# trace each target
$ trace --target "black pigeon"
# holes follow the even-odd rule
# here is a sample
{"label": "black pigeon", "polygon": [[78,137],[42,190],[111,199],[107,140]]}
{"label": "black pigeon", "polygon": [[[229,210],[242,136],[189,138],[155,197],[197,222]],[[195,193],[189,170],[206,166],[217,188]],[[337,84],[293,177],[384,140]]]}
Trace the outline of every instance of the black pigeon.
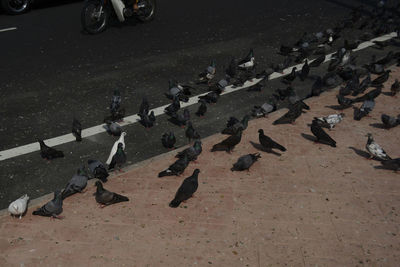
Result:
{"label": "black pigeon", "polygon": [[318,75],[315,81],[312,86],[311,90],[311,94],[310,92],[309,97],[315,96],[319,96],[321,93],[323,89],[324,84],[323,83],[322,78],[319,76]]}
{"label": "black pigeon", "polygon": [[300,101],[294,104],[289,107],[289,111],[286,113],[281,117],[273,122],[273,125],[286,124],[293,124],[298,117],[300,117],[303,112],[303,109],[309,109],[309,107],[302,101]]}
{"label": "black pigeon", "polygon": [[207,111],[207,107],[206,102],[204,99],[200,99],[199,101],[200,105],[196,113],[195,114],[200,117],[203,117]]}
{"label": "black pigeon", "polygon": [[308,61],[306,58],[304,65],[303,65],[299,76],[300,76],[301,81],[304,81],[308,76],[310,69],[309,64],[308,66]]}
{"label": "black pigeon", "polygon": [[151,111],[150,114],[144,113],[139,113],[138,115],[140,118],[140,123],[147,129],[152,128],[156,119],[154,113],[154,111]]}
{"label": "black pigeon", "polygon": [[196,161],[198,156],[201,154],[202,150],[202,144],[200,140],[196,140],[194,143],[194,145],[180,152],[176,155],[176,158],[181,158],[181,159],[185,157],[190,161]]}
{"label": "black pigeon", "polygon": [[291,83],[295,80],[296,76],[296,72],[297,68],[295,67],[293,67],[291,73],[287,75],[284,78],[283,76],[282,82],[290,84]]}
{"label": "black pigeon", "polygon": [[387,81],[389,77],[389,72],[390,74],[391,70],[386,70],[384,73],[376,78],[371,82],[371,86],[374,87],[380,87],[383,83]]}
{"label": "black pigeon", "polygon": [[342,95],[339,94],[335,97],[337,97],[338,102],[340,106],[340,109],[345,109],[351,107],[353,103],[353,100],[345,97]]}
{"label": "black pigeon", "polygon": [[237,69],[238,65],[235,58],[232,58],[232,59],[228,67],[225,72],[229,77],[233,78],[235,77],[237,73]]}
{"label": "black pigeon", "polygon": [[89,179],[85,171],[85,167],[83,166],[77,170],[77,172],[71,179],[65,187],[61,194],[63,200],[67,197],[79,192],[81,193],[85,188],[87,184],[88,179]]}
{"label": "black pigeon", "polygon": [[183,111],[183,113],[175,113],[171,114],[172,122],[177,125],[183,128],[190,119],[190,114],[189,109],[185,108]]}
{"label": "black pigeon", "polygon": [[320,56],[311,62],[309,65],[310,68],[317,67],[321,65],[325,60],[326,57],[324,53],[323,55]]}
{"label": "black pigeon", "polygon": [[354,107],[354,116],[353,114],[354,120],[360,121],[363,117],[367,116],[370,112],[371,112],[375,105],[375,101],[373,100],[365,100],[360,108]]}
{"label": "black pigeon", "polygon": [[173,132],[168,132],[170,133],[164,133],[162,136],[161,140],[164,147],[169,149],[173,149],[176,142],[176,138]]}
{"label": "black pigeon", "polygon": [[355,96],[359,94],[360,93],[364,93],[364,91],[370,87],[371,81],[371,77],[370,73],[368,73],[366,78],[363,79],[360,84],[359,87],[358,91],[354,91],[352,95]]}
{"label": "black pigeon", "polygon": [[397,159],[390,159],[381,161],[382,166],[386,169],[392,170],[397,172],[398,171],[400,170],[400,158],[395,158]]}
{"label": "black pigeon", "polygon": [[48,160],[51,160],[56,158],[60,158],[64,157],[64,156],[63,152],[55,149],[46,145],[43,140],[41,140],[39,139],[38,141],[40,145],[40,150],[41,150],[40,154],[42,158],[44,158]]}
{"label": "black pigeon", "polygon": [[148,101],[146,97],[143,97],[141,104],[139,108],[139,110],[138,114],[148,114],[149,112],[149,105]]}
{"label": "black pigeon", "polygon": [[240,121],[234,117],[230,117],[230,119],[228,120],[226,128],[222,130],[222,134],[234,135],[238,130],[243,130],[247,129],[249,118],[250,120],[250,116],[249,115],[245,115],[242,119],[241,121]]}
{"label": "black pigeon", "polygon": [[169,206],[173,208],[175,208],[179,206],[181,202],[182,202],[192,197],[193,194],[197,191],[198,185],[198,175],[201,171],[199,169],[195,169],[192,175],[192,176],[185,178],[181,185],[178,189],[173,200],[170,202]]}
{"label": "black pigeon", "polygon": [[200,139],[200,135],[194,128],[191,121],[188,121],[187,126],[187,128],[185,132],[185,135],[188,139],[190,143],[192,141],[190,140],[196,139]]}
{"label": "black pigeon", "polygon": [[174,175],[178,176],[178,175],[182,174],[188,165],[189,164],[189,160],[187,155],[183,155],[183,157],[177,160],[165,170],[159,173],[158,176],[159,177],[170,176]]}
{"label": "black pigeon", "polygon": [[77,142],[83,141],[82,140],[81,134],[82,130],[82,127],[80,122],[75,118],[73,118],[72,129],[72,133],[75,137]]}
{"label": "black pigeon", "polygon": [[120,170],[121,168],[121,167],[126,161],[126,155],[123,148],[123,144],[122,143],[118,143],[118,146],[117,151],[114,155],[112,159],[108,169],[110,170],[115,168],[115,166],[118,166]]}
{"label": "black pigeon", "polygon": [[125,116],[125,109],[123,108],[121,108],[117,110],[111,110],[111,115],[107,117],[105,117],[104,122],[109,121],[122,121]]}
{"label": "black pigeon", "polygon": [[108,134],[115,136],[120,136],[122,132],[122,127],[116,122],[114,122],[109,120],[104,123],[106,123],[105,127],[107,131]]}
{"label": "black pigeon", "polygon": [[104,189],[103,185],[100,181],[96,181],[95,186],[97,187],[96,191],[94,195],[95,195],[96,202],[102,205],[103,207],[106,206],[122,202],[129,201],[129,198],[127,197]]}
{"label": "black pigeon", "polygon": [[271,68],[276,72],[278,72],[282,73],[285,68],[289,67],[289,66],[292,61],[292,57],[291,56],[287,56],[282,63],[276,64],[271,64]]}
{"label": "black pigeon", "polygon": [[263,129],[260,129],[258,130],[259,134],[259,141],[260,143],[266,151],[270,151],[273,149],[278,149],[281,151],[286,151],[286,148],[278,143],[274,141],[269,137],[265,135]]}
{"label": "black pigeon", "polygon": [[372,100],[379,96],[380,95],[382,91],[382,87],[381,87],[374,89],[362,96],[356,98],[352,100],[354,103],[357,102],[364,102],[366,100]]}
{"label": "black pigeon", "polygon": [[113,94],[110,106],[110,109],[111,113],[117,112],[120,108],[121,100],[122,100],[121,95],[119,91],[120,90],[114,90],[114,94]]}
{"label": "black pigeon", "polygon": [[383,73],[385,70],[384,71],[384,66],[381,64],[373,63],[369,63],[371,64],[366,64],[362,66],[369,71],[371,73],[379,75]]}
{"label": "black pigeon", "polygon": [[219,93],[215,91],[212,91],[210,92],[205,95],[199,97],[200,100],[203,100],[210,104],[213,103],[217,103],[217,102],[219,98]]}
{"label": "black pigeon", "polygon": [[394,96],[399,92],[400,92],[400,83],[398,79],[396,79],[394,83],[391,86],[391,95]]}
{"label": "black pigeon", "polygon": [[176,96],[173,100],[173,101],[170,105],[166,107],[164,111],[165,111],[166,114],[170,115],[176,113],[180,108],[180,102],[178,98]]}
{"label": "black pigeon", "polygon": [[90,159],[88,161],[88,167],[94,177],[100,180],[104,183],[107,182],[107,178],[109,175],[106,168],[104,164],[98,160],[94,160]]}
{"label": "black pigeon", "polygon": [[255,153],[253,154],[248,154],[240,157],[234,165],[233,163],[233,168],[232,166],[231,171],[238,171],[249,170],[250,167],[261,157],[259,153]]}
{"label": "black pigeon", "polygon": [[296,49],[292,47],[284,45],[281,45],[280,48],[279,54],[284,55],[282,56],[287,56],[291,54],[296,51]]}
{"label": "black pigeon", "polygon": [[395,127],[400,124],[400,115],[397,117],[393,117],[386,114],[382,114],[381,116],[381,120],[385,127],[385,128],[389,129]]}
{"label": "black pigeon", "polygon": [[212,147],[211,152],[218,151],[226,151],[230,153],[236,145],[240,143],[242,135],[242,129],[239,129],[235,134],[230,136],[224,140],[219,143],[216,144]]}
{"label": "black pigeon", "polygon": [[62,191],[58,190],[54,192],[54,196],[52,200],[48,202],[40,208],[32,212],[34,213],[31,214],[42,216],[56,218],[61,219],[64,217],[58,215],[62,213],[63,209],[62,207],[63,205],[63,200],[61,196],[61,192]]}
{"label": "black pigeon", "polygon": [[318,142],[329,145],[333,147],[336,147],[336,141],[335,141],[324,131],[320,125],[317,120],[313,120],[311,126],[311,131],[315,137],[316,137]]}

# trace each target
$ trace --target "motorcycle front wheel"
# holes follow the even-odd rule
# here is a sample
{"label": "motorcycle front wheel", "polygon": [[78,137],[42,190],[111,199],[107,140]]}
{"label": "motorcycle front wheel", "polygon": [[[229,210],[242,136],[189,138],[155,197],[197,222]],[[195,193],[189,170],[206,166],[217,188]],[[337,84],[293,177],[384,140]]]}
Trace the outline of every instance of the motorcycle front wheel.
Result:
{"label": "motorcycle front wheel", "polygon": [[90,34],[96,34],[101,32],[105,30],[107,26],[109,17],[109,12],[105,5],[103,5],[102,1],[96,0],[88,0],[85,4],[82,10],[81,15],[81,21],[83,29]]}
{"label": "motorcycle front wheel", "polygon": [[138,11],[137,17],[140,21],[145,22],[147,22],[153,20],[155,16],[156,8],[156,0],[139,0],[138,3],[139,10]]}

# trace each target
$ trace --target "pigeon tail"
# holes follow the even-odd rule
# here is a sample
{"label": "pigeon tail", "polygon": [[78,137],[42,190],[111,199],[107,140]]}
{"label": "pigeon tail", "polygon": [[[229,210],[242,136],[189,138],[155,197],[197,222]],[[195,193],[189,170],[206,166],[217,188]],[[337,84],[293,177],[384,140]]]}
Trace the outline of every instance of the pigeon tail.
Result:
{"label": "pigeon tail", "polygon": [[175,200],[172,200],[169,204],[170,207],[172,208],[176,208],[180,205],[181,201],[179,200],[173,199]]}
{"label": "pigeon tail", "polygon": [[128,197],[124,196],[114,193],[114,203],[125,202],[125,201],[129,201],[129,198]]}
{"label": "pigeon tail", "polygon": [[171,176],[175,175],[171,170],[167,169],[168,170],[165,170],[159,173],[158,176],[158,177]]}
{"label": "pigeon tail", "polygon": [[275,142],[275,146],[273,146],[281,151],[284,151],[282,152],[286,151],[286,148],[283,146]]}
{"label": "pigeon tail", "polygon": [[218,151],[228,151],[228,147],[226,145],[220,144],[216,144],[212,147],[211,152]]}

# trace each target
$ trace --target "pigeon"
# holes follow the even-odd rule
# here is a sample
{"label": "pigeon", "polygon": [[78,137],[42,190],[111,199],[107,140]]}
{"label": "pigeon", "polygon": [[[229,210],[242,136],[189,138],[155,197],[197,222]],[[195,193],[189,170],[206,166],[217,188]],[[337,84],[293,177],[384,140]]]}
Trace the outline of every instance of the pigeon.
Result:
{"label": "pigeon", "polygon": [[295,67],[293,67],[291,72],[290,74],[285,76],[284,78],[283,76],[282,82],[290,84],[291,83],[295,80],[296,76],[296,72],[297,68]]}
{"label": "pigeon", "polygon": [[188,165],[189,164],[189,160],[187,155],[185,153],[182,158],[180,158],[177,160],[165,170],[159,173],[158,176],[158,177],[171,176],[175,175],[178,176],[182,174]]}
{"label": "pigeon", "polygon": [[139,112],[138,116],[140,117],[140,123],[147,129],[152,128],[156,119],[154,113],[154,111],[152,111],[148,114],[145,113],[141,114]]}
{"label": "pigeon", "polygon": [[368,73],[366,78],[363,79],[360,84],[359,87],[358,91],[353,92],[353,94],[351,95],[355,96],[359,94],[360,93],[364,93],[364,91],[370,87],[371,81],[371,77],[370,73]]}
{"label": "pigeon", "polygon": [[287,56],[282,63],[276,64],[271,64],[271,68],[276,72],[278,72],[282,73],[284,69],[288,68],[291,62],[292,62],[292,58],[291,56]]}
{"label": "pigeon", "polygon": [[19,216],[19,219],[21,219],[23,215],[26,211],[27,209],[27,205],[29,198],[30,197],[26,194],[9,204],[8,210],[12,216]]}
{"label": "pigeon", "polygon": [[242,130],[244,129],[239,128],[237,132],[233,135],[230,136],[219,143],[216,144],[212,147],[211,152],[218,151],[226,151],[229,153],[231,152],[236,145],[240,143],[242,135]]}
{"label": "pigeon", "polygon": [[230,63],[228,67],[225,71],[226,75],[227,75],[231,78],[234,78],[236,76],[237,72],[238,65],[235,58],[232,58]]}
{"label": "pigeon", "polygon": [[258,130],[259,134],[259,141],[260,143],[266,151],[270,152],[273,149],[277,149],[284,152],[286,149],[285,147],[279,144],[273,140],[269,137],[265,135],[263,129],[260,129]]}
{"label": "pigeon", "polygon": [[232,166],[231,171],[238,171],[249,170],[250,167],[261,157],[259,153],[255,153],[253,154],[248,154],[240,157],[234,165],[233,163],[233,168]]}
{"label": "pigeon", "polygon": [[197,84],[208,83],[215,77],[216,71],[216,63],[214,59],[204,72],[200,73],[198,76]]}
{"label": "pigeon", "polygon": [[187,128],[185,132],[185,135],[188,139],[190,143],[192,141],[190,140],[196,139],[200,139],[200,136],[198,132],[194,129],[191,121],[188,121],[188,123]]}
{"label": "pigeon", "polygon": [[218,93],[222,93],[229,84],[230,82],[230,78],[228,75],[227,77],[220,80],[216,83],[214,90],[220,92]]}
{"label": "pigeon", "polygon": [[314,68],[318,67],[325,61],[326,55],[324,54],[318,57],[309,64],[309,66],[310,68]]}
{"label": "pigeon", "polygon": [[113,94],[110,106],[110,109],[111,113],[116,112],[120,109],[121,99],[122,101],[121,95],[119,91],[120,90],[114,90],[114,94]]}
{"label": "pigeon", "polygon": [[369,112],[371,112],[375,105],[375,101],[373,100],[365,100],[362,105],[359,109],[357,107],[353,107],[354,109],[354,120],[360,121],[361,119],[369,114]]}
{"label": "pigeon", "polygon": [[381,115],[381,120],[385,127],[385,128],[389,129],[395,127],[400,124],[400,116],[396,117],[394,117],[384,114]]}
{"label": "pigeon", "polygon": [[391,70],[386,70],[385,72],[373,80],[372,79],[371,86],[374,87],[379,87],[388,80],[389,76],[389,72],[390,74]]}
{"label": "pigeon", "polygon": [[173,132],[168,132],[170,133],[164,133],[162,136],[161,140],[164,147],[169,149],[173,149],[175,148],[174,145],[176,142],[176,138]]}
{"label": "pigeon", "polygon": [[122,202],[129,201],[129,198],[127,197],[104,189],[103,185],[100,181],[96,181],[95,186],[97,187],[96,191],[94,195],[95,195],[96,202],[102,205],[102,207]]}
{"label": "pigeon", "polygon": [[[297,118],[300,117],[303,112],[303,108],[308,109],[310,108],[308,106],[304,104],[304,105],[297,104],[293,104],[289,107],[289,111],[286,113],[284,115],[273,122],[273,125],[286,124],[294,123]],[[299,101],[298,103],[304,103],[303,101]]]}
{"label": "pigeon", "polygon": [[173,102],[168,106],[164,109],[164,112],[168,115],[170,115],[176,113],[180,108],[180,102],[178,98],[176,96],[173,100]]}
{"label": "pigeon", "polygon": [[107,165],[111,165],[110,164],[114,155],[117,151],[118,145],[120,143],[122,143],[122,148],[125,149],[125,145],[124,138],[126,134],[126,132],[122,132],[120,137],[119,138],[114,144],[112,148],[108,158],[106,162]]}
{"label": "pigeon", "polygon": [[335,87],[341,83],[342,82],[340,77],[335,73],[337,72],[329,72],[325,74],[322,79],[325,86],[329,88],[331,88]]}
{"label": "pigeon", "polygon": [[149,105],[148,101],[146,97],[143,97],[141,104],[139,108],[139,110],[138,114],[148,114],[149,112]]}
{"label": "pigeon", "polygon": [[116,165],[121,169],[121,167],[126,161],[126,155],[124,151],[123,145],[122,143],[118,143],[117,151],[116,152],[113,156],[110,164],[108,170],[114,169]]}
{"label": "pigeon", "polygon": [[198,156],[201,154],[202,150],[202,144],[200,140],[196,140],[193,146],[190,147],[180,152],[176,155],[176,158],[180,158],[181,159],[185,157],[190,161],[196,161]]}
{"label": "pigeon", "polygon": [[323,117],[314,117],[314,120],[317,120],[321,127],[332,129],[336,126],[336,124],[340,123],[343,119],[345,115],[344,113],[339,113],[341,114],[334,114]]}
{"label": "pigeon", "polygon": [[313,120],[311,126],[311,131],[316,138],[317,138],[317,142],[321,142],[320,143],[329,145],[333,147],[336,147],[336,141],[335,141],[323,130],[318,121],[319,120]]}
{"label": "pigeon", "polygon": [[384,73],[385,69],[384,71],[384,66],[381,64],[376,63],[372,63],[370,64],[366,64],[362,66],[369,71],[371,73],[379,75],[383,73]]}
{"label": "pigeon", "polygon": [[109,175],[106,168],[103,163],[98,160],[94,160],[90,159],[88,161],[88,167],[94,177],[100,180],[104,183],[107,182],[107,178]]}
{"label": "pigeon", "polygon": [[304,65],[303,65],[299,76],[300,76],[301,81],[304,81],[308,76],[310,69],[309,64],[308,66],[308,61],[306,58]]}
{"label": "pigeon", "polygon": [[200,99],[199,101],[200,105],[196,113],[195,114],[200,117],[203,117],[207,111],[207,107],[206,102],[204,99]]}
{"label": "pigeon", "polygon": [[121,108],[117,110],[111,110],[111,115],[107,117],[105,117],[104,122],[109,121],[122,121],[125,116],[125,109],[123,108]]}
{"label": "pigeon", "polygon": [[82,135],[81,137],[82,128],[81,123],[75,118],[73,118],[72,129],[72,133],[75,137],[77,142],[83,141],[82,140]]}
{"label": "pigeon", "polygon": [[391,160],[391,159],[379,144],[376,143],[373,138],[371,133],[369,133],[366,135],[368,138],[366,145],[366,148],[370,155],[370,158],[375,158],[379,160]]}
{"label": "pigeon", "polygon": [[63,210],[63,200],[61,196],[61,191],[58,190],[54,192],[54,196],[52,200],[48,202],[40,208],[39,208],[32,213],[33,215],[37,215],[42,216],[60,219],[64,218],[63,217],[58,215],[61,214]]}
{"label": "pigeon", "polygon": [[255,60],[254,53],[253,49],[250,49],[250,50],[246,57],[239,61],[238,63],[238,67],[241,69],[246,69],[253,68],[255,65]]}
{"label": "pigeon", "polygon": [[322,78],[319,76],[318,75],[315,81],[312,86],[310,94],[309,93],[308,97],[316,96],[319,96],[321,93],[324,85],[323,82]]}
{"label": "pigeon", "polygon": [[173,200],[169,203],[169,206],[173,208],[177,208],[180,204],[181,202],[185,201],[193,196],[193,194],[197,191],[198,185],[198,175],[201,171],[199,169],[195,169],[193,173],[190,177],[185,178],[181,185],[178,189]]}
{"label": "pigeon", "polygon": [[179,100],[184,102],[188,102],[189,98],[188,95],[191,95],[190,89],[193,88],[187,85],[182,85],[178,83],[178,82],[174,80],[170,80],[169,83],[169,90],[165,95],[170,99],[178,98]]}
{"label": "pigeon", "polygon": [[49,160],[51,160],[56,158],[60,158],[64,157],[64,156],[63,152],[55,149],[46,145],[44,142],[44,141],[39,139],[38,141],[40,145],[40,150],[41,150],[40,154],[42,158]]}
{"label": "pigeon", "polygon": [[252,110],[252,116],[257,117],[265,117],[267,114],[272,112],[276,110],[276,104],[275,102],[269,103],[266,102],[260,106],[254,106]]}
{"label": "pigeon", "polygon": [[81,193],[86,186],[89,178],[85,172],[85,167],[83,166],[77,170],[77,172],[71,179],[65,187],[61,194],[62,199],[64,200],[65,198],[70,196],[78,192],[80,192]]}
{"label": "pigeon", "polygon": [[400,92],[400,83],[397,78],[394,83],[391,86],[391,95],[394,96],[399,92]]}
{"label": "pigeon", "polygon": [[382,91],[382,87],[380,87],[370,91],[364,95],[356,98],[351,101],[353,102],[364,102],[366,100],[373,100],[380,95]]}
{"label": "pigeon", "polygon": [[280,47],[280,51],[277,53],[284,56],[287,56],[297,51],[297,49],[286,45],[281,45]]}
{"label": "pigeon", "polygon": [[186,107],[183,111],[183,113],[175,113],[171,114],[171,119],[172,117],[173,123],[174,123],[179,126],[183,128],[190,119],[190,113],[188,109]]}
{"label": "pigeon", "polygon": [[199,96],[200,101],[201,100],[205,100],[204,101],[210,104],[213,103],[217,103],[217,102],[219,98],[219,93],[214,91],[212,91],[206,94],[207,95]]}
{"label": "pigeon", "polygon": [[353,103],[353,100],[345,97],[342,95],[339,94],[336,96],[341,109],[343,110],[344,109],[351,107]]}
{"label": "pigeon", "polygon": [[398,171],[400,170],[400,158],[396,158],[396,159],[385,160],[381,161],[382,166],[386,169],[392,170],[397,172]]}
{"label": "pigeon", "polygon": [[242,119],[243,120],[239,121],[235,118],[234,117],[230,117],[229,122],[228,120],[226,128],[221,131],[222,134],[233,135],[239,130],[239,129],[243,131],[244,130],[247,128],[250,117],[249,115],[245,115]]}
{"label": "pigeon", "polygon": [[120,136],[122,132],[122,127],[116,122],[112,122],[114,121],[107,120],[106,122],[105,129],[106,129],[108,134],[115,136]]}

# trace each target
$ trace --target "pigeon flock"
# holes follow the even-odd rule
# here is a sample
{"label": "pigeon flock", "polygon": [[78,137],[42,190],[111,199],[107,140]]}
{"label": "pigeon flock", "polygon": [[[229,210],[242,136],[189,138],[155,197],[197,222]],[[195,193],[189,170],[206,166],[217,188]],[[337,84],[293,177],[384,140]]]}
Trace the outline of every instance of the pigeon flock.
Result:
{"label": "pigeon flock", "polygon": [[[286,103],[288,110],[283,116],[272,123],[271,127],[277,127],[281,124],[294,124],[299,117],[310,108],[296,93],[293,83],[297,78],[301,81],[315,80],[307,97],[319,96],[323,91],[342,85],[337,96],[337,111],[352,107],[354,111],[354,120],[359,121],[374,110],[376,99],[382,95],[395,97],[400,91],[400,84],[397,79],[388,89],[383,84],[390,78],[390,70],[386,68],[393,64],[400,66],[400,52],[395,53],[391,50],[385,57],[377,59],[374,55],[368,64],[358,66],[352,50],[357,48],[360,43],[394,31],[398,36],[385,41],[374,41],[374,48],[381,50],[387,47],[400,46],[400,4],[388,8],[383,0],[376,7],[369,9],[362,6],[353,9],[349,16],[336,24],[335,27],[316,33],[304,33],[298,41],[292,45],[282,44],[278,53],[284,57],[281,63],[272,63],[266,69],[257,72],[258,65],[255,59],[255,53],[252,48],[245,57],[239,60],[232,58],[222,79],[216,81],[217,65],[214,59],[190,84],[182,84],[172,78],[165,96],[173,102],[165,108],[165,113],[173,124],[186,129],[185,134],[190,146],[176,155],[176,161],[159,173],[157,177],[172,176],[180,176],[192,161],[196,161],[202,150],[201,136],[191,120],[191,115],[188,108],[181,110],[181,102],[188,102],[191,91],[205,86],[208,92],[199,97],[199,104],[196,115],[200,117],[206,116],[209,105],[216,104],[227,86],[242,86],[245,82],[254,78],[261,79],[258,83],[249,88],[248,91],[261,91],[272,73],[282,73],[294,62],[303,66],[294,68],[280,80],[288,88],[275,90],[264,104],[251,107],[249,114],[245,114],[241,120],[231,116],[222,132],[226,138],[212,147],[211,151],[224,151],[231,153],[239,143],[251,117],[261,118],[276,110],[279,104]],[[89,159],[86,165],[79,168],[63,190],[55,190],[53,199],[31,214],[62,219],[63,201],[73,194],[84,192],[89,179],[96,178],[95,200],[103,207],[120,202],[129,201],[127,197],[103,188],[111,170],[120,170],[127,161],[125,150],[125,133],[119,123],[125,117],[125,110],[121,105],[122,99],[120,91],[115,90],[112,96],[109,115],[103,119],[105,129],[110,135],[119,137],[113,145],[105,164],[97,159]],[[310,130],[315,137],[315,142],[335,147],[339,144],[327,133],[344,119],[344,113],[314,117],[311,123]],[[366,148],[372,159],[379,160],[384,168],[400,171],[400,158],[392,159],[374,139],[372,133],[367,133]],[[192,175],[184,179],[168,206],[176,208],[182,202],[191,198],[198,188],[198,177],[201,170],[196,168]],[[153,127],[156,119],[147,99],[143,97],[138,114],[140,123],[147,129]],[[264,133],[264,129],[258,129],[261,151],[276,153],[275,149],[283,152],[291,148],[286,148]],[[260,153],[242,155],[233,165],[232,171],[249,170],[261,157]],[[26,213],[29,197],[25,195],[10,204],[8,209],[11,214],[20,218]],[[40,147],[40,154],[43,159],[49,160],[64,157],[64,153],[45,144],[43,140],[38,140]],[[400,114],[381,114],[382,123],[387,130],[400,125]],[[175,149],[176,137],[172,131],[166,131],[161,138],[161,144],[168,149]],[[74,116],[72,126],[72,133],[78,142],[82,142],[82,125]],[[330,52],[334,52],[323,76],[312,75],[313,69],[322,65]],[[342,31],[354,29],[364,32],[353,40],[343,39]],[[382,94],[383,89],[390,90]]]}

